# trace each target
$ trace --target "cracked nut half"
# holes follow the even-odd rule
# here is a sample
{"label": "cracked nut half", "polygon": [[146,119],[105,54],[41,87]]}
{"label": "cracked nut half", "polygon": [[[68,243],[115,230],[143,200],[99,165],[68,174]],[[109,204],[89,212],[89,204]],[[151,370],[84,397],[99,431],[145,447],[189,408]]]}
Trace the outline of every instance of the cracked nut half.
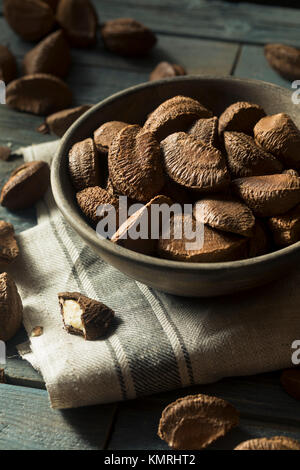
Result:
{"label": "cracked nut half", "polygon": [[300,131],[290,117],[284,113],[280,113],[275,115],[265,117],[259,121],[257,123],[254,129],[254,135],[257,143],[266,150],[281,159],[284,165],[288,168],[300,169],[300,155],[299,151],[300,141]]}
{"label": "cracked nut half", "polygon": [[272,234],[275,245],[279,246],[287,246],[295,243],[300,240],[300,205],[297,206],[284,214],[275,216],[268,219],[268,226]]}
{"label": "cracked nut half", "polygon": [[270,153],[266,151],[255,143],[254,139],[250,136],[240,132],[224,132],[224,141],[227,154],[227,159],[229,170],[233,178],[253,176],[258,176],[266,174],[272,174],[281,173],[283,170],[283,165],[279,160]]}
{"label": "cracked nut half", "polygon": [[218,133],[218,118],[214,116],[215,117],[208,118],[198,119],[191,127],[188,131],[188,134],[199,140],[204,143],[212,146],[218,149],[220,144]]}
{"label": "cracked nut half", "polygon": [[[161,217],[159,217],[155,220],[152,219],[151,207],[157,204],[157,208],[163,209],[163,205],[171,206],[172,202],[171,199],[163,195],[159,195],[154,198],[135,212],[124,222],[120,226],[111,239],[111,241],[118,245],[137,252],[145,254],[154,254],[157,244],[159,235],[161,234],[162,226]],[[146,228],[142,238],[140,237],[136,239],[131,237],[131,233],[139,232],[144,225]],[[156,232],[157,237],[155,239],[152,233]],[[157,226],[153,227],[156,222]]]}
{"label": "cracked nut half", "polygon": [[12,224],[6,222],[1,220],[0,223],[0,270],[5,270],[9,264],[10,264],[18,257],[19,253],[19,248],[15,236],[14,228]]}
{"label": "cracked nut half", "polygon": [[[77,203],[84,215],[94,224],[96,224],[105,216],[106,212],[104,210],[101,214],[97,213],[97,209],[102,206],[109,205],[113,207],[116,211],[117,216],[118,214],[119,202],[119,198],[100,187],[97,186],[86,188],[76,194]],[[117,218],[117,222],[116,230],[118,227],[118,216]]]}
{"label": "cracked nut half", "polygon": [[232,181],[233,189],[236,193],[257,216],[264,217],[273,216],[283,214],[295,206],[300,203],[300,178],[286,174],[278,174],[274,175],[255,176],[246,178],[240,178]]}
{"label": "cracked nut half", "polygon": [[200,102],[188,97],[179,95],[167,100],[157,107],[149,116],[144,125],[144,128],[149,131],[154,133],[156,139],[160,141],[166,138],[167,136],[176,132],[185,131],[198,119],[205,118],[209,118],[212,116],[212,112],[205,108]]}
{"label": "cracked nut half", "polygon": [[34,204],[44,195],[48,188],[50,180],[50,172],[49,165],[43,161],[36,161],[32,162],[28,162],[22,165],[13,171],[9,179],[2,188],[0,200],[1,205],[8,208],[10,210],[17,210],[26,208],[31,206]]}
{"label": "cracked nut half", "polygon": [[76,143],[72,147],[68,155],[69,167],[69,172],[74,188],[79,191],[89,187],[97,186],[101,183],[101,179],[101,174],[99,156],[93,140],[94,139],[88,138],[84,140]]}
{"label": "cracked nut half", "polygon": [[252,236],[255,223],[255,218],[251,210],[244,204],[232,198],[225,198],[225,196],[214,196],[202,199],[195,204],[193,211],[194,216],[197,220],[214,228],[228,232],[239,234],[248,237]]}
{"label": "cracked nut half", "polygon": [[152,133],[136,125],[129,125],[121,130],[115,137],[110,146],[108,156],[108,164],[110,181],[117,192],[140,202],[146,202],[158,194],[164,185],[164,178],[162,161],[160,148],[159,144]]}
{"label": "cracked nut half", "polygon": [[127,123],[119,121],[110,121],[101,125],[94,133],[94,140],[96,147],[98,151],[104,153],[108,153],[111,144],[113,140],[120,131],[129,125]]}
{"label": "cracked nut half", "polygon": [[22,302],[15,283],[11,277],[5,272],[0,275],[0,340],[5,342],[11,339],[17,332],[22,324],[23,310]]}
{"label": "cracked nut half", "polygon": [[83,336],[87,340],[95,340],[104,336],[108,329],[114,316],[114,311],[101,302],[89,298],[77,292],[65,292],[58,294],[59,301],[62,316],[65,327],[68,333]]}
{"label": "cracked nut half", "polygon": [[9,83],[6,90],[6,102],[9,107],[21,111],[39,115],[47,115],[69,107],[72,100],[72,93],[67,84],[57,77],[46,73],[34,73],[36,74],[26,75]]}
{"label": "cracked nut half", "polygon": [[[200,227],[196,227],[196,222],[194,218],[191,214],[176,214],[171,220],[170,236],[168,237],[165,232],[160,238],[158,244],[158,253],[160,257],[167,259],[178,261],[211,263],[216,262],[231,261],[241,259],[247,257],[248,238],[217,230],[206,225],[204,225],[202,233],[200,231]],[[186,227],[189,227],[189,232],[186,233]]]}
{"label": "cracked nut half", "polygon": [[259,450],[263,451],[270,450],[300,450],[300,442],[285,436],[277,436],[270,438],[261,438],[248,440],[243,442],[237,446],[234,450],[246,450],[255,451]]}
{"label": "cracked nut half", "polygon": [[265,116],[265,113],[262,107],[256,104],[247,102],[236,102],[229,106],[221,115],[219,119],[219,133],[221,134],[226,131],[233,131],[242,132],[246,134],[252,135],[254,127],[259,120]]}
{"label": "cracked nut half", "polygon": [[239,423],[239,415],[237,411],[231,404],[224,400],[216,397],[200,394],[196,395],[192,395],[181,398],[170,404],[163,410],[159,425],[158,434],[161,439],[167,442],[170,447],[174,449],[187,450],[198,450],[203,449],[216,440],[226,434]]}
{"label": "cracked nut half", "polygon": [[215,192],[224,189],[229,183],[229,177],[224,158],[219,150],[198,140],[195,138],[183,132],[179,132],[170,135],[160,143],[163,155],[165,171],[171,180],[183,186],[198,192]]}

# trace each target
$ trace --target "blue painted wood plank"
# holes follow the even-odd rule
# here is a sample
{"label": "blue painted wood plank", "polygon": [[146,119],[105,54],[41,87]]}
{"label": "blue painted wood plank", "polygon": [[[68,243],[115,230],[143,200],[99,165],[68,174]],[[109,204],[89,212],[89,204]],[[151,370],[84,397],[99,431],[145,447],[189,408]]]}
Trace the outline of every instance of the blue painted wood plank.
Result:
{"label": "blue painted wood plank", "polygon": [[242,78],[250,78],[262,80],[277,84],[291,89],[291,82],[283,78],[274,70],[270,66],[266,60],[264,54],[263,47],[259,46],[252,46],[246,45],[242,47],[242,48],[238,63],[235,70],[235,76]]}
{"label": "blue painted wood plank", "polygon": [[103,449],[106,443],[115,412],[115,405],[105,405],[71,410],[57,411],[50,409],[47,391],[7,385],[0,385],[0,450],[76,450]]}
{"label": "blue painted wood plank", "polygon": [[300,11],[292,8],[286,8],[245,3],[228,3],[221,0],[163,0],[138,0],[104,0],[94,2],[102,21],[120,17],[132,17],[143,22],[154,30],[160,32],[173,34],[232,41],[242,41],[246,43],[263,44],[269,42],[284,42],[300,46],[299,28],[300,24]]}
{"label": "blue painted wood plank", "polygon": [[[237,51],[237,44],[202,39],[178,37],[170,34],[157,34],[158,40],[157,45],[147,57],[135,58],[126,58],[113,54],[106,49],[99,34],[97,46],[91,48],[82,50],[73,48],[71,51],[72,63],[78,65],[83,65],[91,67],[111,67],[115,69],[120,69],[130,70],[138,72],[150,72],[159,61],[166,60],[181,64],[188,69],[188,73],[201,73],[204,69],[204,73],[229,73],[231,64]],[[13,32],[3,17],[0,17],[0,44],[6,44],[18,59],[20,71],[22,58],[35,45],[24,41]]]}
{"label": "blue painted wood plank", "polygon": [[[18,233],[31,227],[36,225],[36,215],[35,208],[30,208],[25,210],[12,212],[8,210],[4,207],[0,205],[0,219],[10,222],[14,225],[16,233]],[[2,187],[9,177],[11,173],[15,168],[23,163],[23,159],[20,157],[15,157],[17,158],[12,158],[8,161],[0,161],[0,187]],[[1,108],[0,111],[1,114]]]}
{"label": "blue painted wood plank", "polygon": [[[299,28],[300,24],[300,14],[299,9],[285,8],[269,5],[250,4],[246,2],[230,3],[219,0],[163,0],[138,0],[93,0],[101,22],[118,17],[132,17],[143,22],[155,31],[165,34],[182,35],[230,41],[242,41],[246,43],[263,44],[267,42],[284,42],[300,46]],[[0,11],[2,11],[2,2],[0,2]]]}
{"label": "blue painted wood plank", "polygon": [[20,385],[25,386],[33,388],[45,389],[44,381],[42,377],[30,364],[30,363],[22,359],[19,355],[17,349],[17,345],[24,343],[28,340],[27,334],[23,326],[18,332],[6,345],[6,351],[7,361],[5,367],[5,375],[7,384]]}

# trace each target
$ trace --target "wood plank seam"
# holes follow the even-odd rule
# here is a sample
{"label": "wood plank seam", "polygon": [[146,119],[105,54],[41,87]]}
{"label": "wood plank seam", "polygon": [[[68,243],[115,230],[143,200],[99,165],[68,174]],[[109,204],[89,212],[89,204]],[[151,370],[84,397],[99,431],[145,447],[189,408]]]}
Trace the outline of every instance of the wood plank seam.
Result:
{"label": "wood plank seam", "polygon": [[115,425],[117,421],[117,417],[119,412],[120,407],[120,403],[116,403],[111,416],[111,420],[108,427],[106,432],[107,434],[104,442],[103,449],[103,450],[107,450],[111,441],[112,435],[114,431]]}
{"label": "wood plank seam", "polygon": [[230,75],[234,75],[235,73],[236,68],[239,62],[242,50],[242,45],[241,42],[238,46],[238,50],[237,50],[235,58],[231,68]]}

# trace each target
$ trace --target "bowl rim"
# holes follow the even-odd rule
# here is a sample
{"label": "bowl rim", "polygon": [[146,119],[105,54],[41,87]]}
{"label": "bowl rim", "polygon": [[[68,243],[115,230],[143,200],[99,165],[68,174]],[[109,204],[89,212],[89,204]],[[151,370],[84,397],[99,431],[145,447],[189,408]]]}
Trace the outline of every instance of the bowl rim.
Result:
{"label": "bowl rim", "polygon": [[202,271],[208,273],[218,270],[237,270],[243,267],[255,267],[267,262],[270,266],[286,256],[300,250],[300,241],[288,246],[267,254],[256,257],[233,261],[218,262],[212,263],[190,263],[183,261],[168,260],[135,252],[126,248],[116,245],[109,240],[99,238],[96,232],[77,211],[70,206],[64,193],[63,186],[60,176],[60,171],[63,159],[67,152],[69,139],[79,126],[84,122],[86,118],[92,115],[100,109],[109,105],[123,96],[133,94],[138,91],[148,88],[154,87],[171,82],[192,81],[196,80],[200,82],[209,80],[247,83],[274,89],[286,94],[291,93],[288,89],[275,84],[260,80],[218,75],[190,75],[186,76],[174,77],[150,82],[146,82],[127,88],[108,97],[93,106],[75,121],[61,138],[59,146],[56,152],[51,165],[51,185],[54,198],[59,210],[67,221],[73,228],[83,239],[87,239],[91,245],[97,245],[105,251],[116,257],[122,258],[136,263],[140,265],[151,265],[161,269],[166,268],[179,271],[198,272]]}

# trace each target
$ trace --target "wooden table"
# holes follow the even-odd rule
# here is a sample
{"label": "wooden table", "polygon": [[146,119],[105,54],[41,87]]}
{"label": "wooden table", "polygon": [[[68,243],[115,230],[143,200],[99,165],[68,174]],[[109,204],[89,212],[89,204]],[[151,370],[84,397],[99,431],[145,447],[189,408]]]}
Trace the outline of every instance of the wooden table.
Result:
{"label": "wooden table", "polygon": [[[111,54],[104,50],[100,40],[96,48],[91,50],[72,50],[72,68],[67,81],[73,89],[76,104],[97,102],[117,91],[136,84],[147,81],[149,73],[157,62],[166,60],[183,65],[190,74],[234,75],[241,77],[262,79],[289,87],[289,83],[279,77],[267,64],[263,55],[263,44],[270,42],[286,42],[300,47],[300,10],[286,8],[240,3],[229,3],[213,0],[93,0],[102,21],[118,17],[133,17],[145,23],[157,33],[159,43],[149,58],[137,60],[128,60]],[[279,384],[279,372],[253,377],[227,379],[215,384],[171,392],[129,402],[64,411],[54,411],[50,409],[43,381],[39,374],[17,356],[15,345],[26,339],[25,331],[21,331],[8,346],[8,359],[6,373],[8,385],[0,385],[0,449],[167,449],[167,445],[156,436],[157,426],[161,411],[172,400],[187,393],[203,392],[226,398],[241,411],[241,423],[238,428],[212,446],[216,449],[230,449],[243,440],[256,437],[283,434],[300,439],[300,419],[299,404],[282,390]],[[43,120],[39,117],[18,113],[1,105],[0,114],[0,144],[11,142],[13,150],[21,146],[46,141],[50,138],[34,131]],[[31,47],[15,35],[0,15],[0,44],[8,44],[20,62],[25,52]],[[34,209],[13,215],[0,206],[0,218],[12,221],[18,233],[36,224]],[[1,186],[13,168],[20,164],[20,158],[13,158],[8,162],[0,162],[0,182]]]}

